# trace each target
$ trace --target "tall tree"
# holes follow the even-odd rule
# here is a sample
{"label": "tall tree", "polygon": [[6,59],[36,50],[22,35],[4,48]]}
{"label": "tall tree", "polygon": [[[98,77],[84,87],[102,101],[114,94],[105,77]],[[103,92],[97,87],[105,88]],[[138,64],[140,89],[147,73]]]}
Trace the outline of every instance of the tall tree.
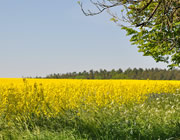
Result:
{"label": "tall tree", "polygon": [[[131,35],[131,41],[133,45],[137,45],[139,49],[139,52],[143,52],[144,56],[152,56],[155,60],[157,62],[161,61],[167,63],[170,68],[176,67],[180,67],[180,0],[101,0],[103,1],[95,0],[90,0],[91,3],[97,8],[97,12],[93,12],[90,10],[84,10],[82,2],[78,2],[80,5],[83,12],[86,16],[91,16],[99,14],[104,11],[108,11],[108,13],[112,16],[111,20],[120,25],[123,29],[127,31],[127,35]],[[120,7],[120,14],[113,13],[111,9],[115,7]]]}

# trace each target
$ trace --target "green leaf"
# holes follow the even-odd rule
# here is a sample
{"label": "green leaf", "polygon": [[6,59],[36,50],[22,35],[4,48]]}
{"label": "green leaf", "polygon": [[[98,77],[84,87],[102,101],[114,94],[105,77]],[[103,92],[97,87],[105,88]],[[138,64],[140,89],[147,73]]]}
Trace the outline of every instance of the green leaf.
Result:
{"label": "green leaf", "polygon": [[110,19],[110,21],[117,22],[118,21],[117,18],[114,17]]}
{"label": "green leaf", "polygon": [[79,1],[76,2],[80,5],[82,3]]}

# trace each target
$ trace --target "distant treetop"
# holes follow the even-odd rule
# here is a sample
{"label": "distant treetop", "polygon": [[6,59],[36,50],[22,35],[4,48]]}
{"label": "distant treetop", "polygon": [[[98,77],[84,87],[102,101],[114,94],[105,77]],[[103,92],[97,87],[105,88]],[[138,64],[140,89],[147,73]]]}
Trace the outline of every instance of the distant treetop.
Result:
{"label": "distant treetop", "polygon": [[174,69],[175,70],[157,69],[159,68],[146,69],[138,68],[140,69],[135,68],[133,69],[129,68],[124,71],[122,69],[118,69],[118,70],[113,69],[110,71],[104,70],[106,69],[94,70],[90,70],[89,72],[85,71],[81,72],[73,72],[62,74],[51,74],[45,77],[45,78],[62,79],[137,79],[144,80],[148,79],[153,80],[180,80],[180,70]]}

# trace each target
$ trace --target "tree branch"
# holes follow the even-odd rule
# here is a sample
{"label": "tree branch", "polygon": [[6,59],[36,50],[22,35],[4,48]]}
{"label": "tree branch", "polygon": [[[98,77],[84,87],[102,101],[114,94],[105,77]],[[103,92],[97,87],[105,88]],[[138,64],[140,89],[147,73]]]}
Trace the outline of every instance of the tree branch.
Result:
{"label": "tree branch", "polygon": [[144,10],[151,4],[153,0],[151,0],[145,5],[143,6],[145,7],[139,8],[135,8],[127,7],[130,9],[137,10],[138,12],[142,12]]}
{"label": "tree branch", "polygon": [[161,0],[155,8],[154,8],[153,12],[152,12],[147,20],[148,21],[143,22],[139,24],[136,24],[136,27],[140,27],[141,25],[141,27],[145,26],[154,15],[159,7],[162,1]]}
{"label": "tree branch", "polygon": [[97,15],[110,8],[115,7],[121,5],[120,3],[116,3],[111,5],[106,5],[99,2],[96,3],[91,0],[90,0],[92,4],[94,4],[98,10],[98,12],[94,12],[92,13],[89,9],[88,12],[85,12],[83,8],[83,4],[81,2],[80,5],[81,9],[84,14],[84,15],[88,16],[92,16]]}

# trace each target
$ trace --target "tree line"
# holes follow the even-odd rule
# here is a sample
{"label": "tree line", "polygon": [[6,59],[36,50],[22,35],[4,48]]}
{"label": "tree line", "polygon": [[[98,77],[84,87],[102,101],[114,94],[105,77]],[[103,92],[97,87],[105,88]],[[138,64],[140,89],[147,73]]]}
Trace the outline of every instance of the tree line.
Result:
{"label": "tree line", "polygon": [[[149,69],[145,69],[139,68],[140,69],[135,68],[133,69],[129,68],[123,71],[121,68],[117,70],[113,69],[109,71],[105,69],[95,70],[86,71],[80,72],[70,72],[62,74],[58,73],[50,74],[43,78],[62,79],[132,79],[147,80],[145,79],[154,80],[180,80],[180,70],[176,69],[170,70],[154,68]],[[36,77],[39,78],[41,77]]]}

